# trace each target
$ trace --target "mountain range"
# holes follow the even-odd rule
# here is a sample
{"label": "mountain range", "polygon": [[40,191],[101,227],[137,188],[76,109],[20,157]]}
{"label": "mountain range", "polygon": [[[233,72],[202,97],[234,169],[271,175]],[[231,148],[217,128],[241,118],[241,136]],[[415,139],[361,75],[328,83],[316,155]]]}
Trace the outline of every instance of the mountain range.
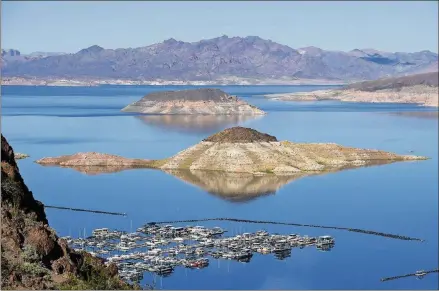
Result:
{"label": "mountain range", "polygon": [[34,60],[47,57],[50,56],[54,56],[66,54],[67,53],[55,52],[34,52],[30,54],[23,54],[19,51],[15,49],[10,49],[6,50],[2,49],[1,52],[2,61],[8,62],[19,61],[27,61]]}
{"label": "mountain range", "polygon": [[325,50],[315,47],[294,48],[255,36],[241,37],[220,37],[193,42],[178,41],[172,38],[159,43],[143,47],[133,48],[105,49],[97,45],[86,48],[72,54],[50,53],[40,53],[23,56],[16,50],[2,51],[2,75],[10,77],[71,78],[77,79],[86,78],[113,78],[137,80],[172,80],[191,81],[217,80],[235,77],[261,79],[283,79],[287,80],[302,79],[350,80],[369,80],[383,77],[407,75],[422,72],[437,71],[438,54],[427,50],[409,53],[403,52],[385,52],[372,49],[356,49],[347,52]]}

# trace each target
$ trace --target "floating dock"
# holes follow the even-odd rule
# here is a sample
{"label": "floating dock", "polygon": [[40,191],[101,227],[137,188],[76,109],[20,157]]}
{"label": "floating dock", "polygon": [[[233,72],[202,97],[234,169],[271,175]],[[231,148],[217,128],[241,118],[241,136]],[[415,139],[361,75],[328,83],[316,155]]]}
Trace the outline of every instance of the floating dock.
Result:
{"label": "floating dock", "polygon": [[115,263],[119,269],[119,275],[127,281],[137,281],[143,278],[143,272],[150,272],[162,276],[170,276],[176,267],[181,267],[193,269],[202,269],[209,265],[209,257],[217,259],[232,260],[248,264],[256,253],[263,255],[273,254],[276,259],[283,260],[291,256],[292,248],[303,248],[312,246],[321,251],[329,251],[335,246],[335,240],[330,236],[311,237],[294,234],[283,235],[279,234],[270,234],[266,231],[262,230],[251,233],[244,233],[233,236],[223,236],[227,231],[219,227],[208,228],[201,226],[192,226],[178,227],[170,225],[161,225],[153,223],[149,223],[139,228],[136,232],[130,233],[105,228],[95,229],[90,237],[84,238],[63,237],[73,249],[86,250],[93,255],[106,259],[108,263]]}

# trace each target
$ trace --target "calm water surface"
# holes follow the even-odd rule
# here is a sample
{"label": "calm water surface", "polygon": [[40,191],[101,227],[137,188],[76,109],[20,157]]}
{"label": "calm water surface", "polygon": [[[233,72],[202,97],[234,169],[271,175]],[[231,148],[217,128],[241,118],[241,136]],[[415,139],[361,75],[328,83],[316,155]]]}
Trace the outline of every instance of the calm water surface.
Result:
{"label": "calm water surface", "polygon": [[[40,87],[2,86],[2,132],[17,152],[27,153],[32,157],[19,162],[20,171],[35,197],[46,204],[129,213],[123,217],[50,209],[46,209],[50,224],[61,235],[78,236],[85,229],[89,235],[94,228],[107,227],[130,231],[150,221],[189,219],[212,217],[228,217],[359,228],[423,238],[425,243],[400,240],[330,229],[211,222],[203,225],[224,227],[233,233],[263,229],[272,232],[319,236],[327,234],[336,238],[336,246],[329,252],[319,252],[315,248],[293,249],[290,259],[278,260],[272,255],[255,255],[249,264],[211,260],[210,267],[200,270],[176,269],[173,275],[158,281],[158,287],[170,289],[438,289],[438,274],[429,275],[421,280],[409,278],[381,283],[379,278],[410,273],[422,269],[428,270],[438,268],[438,118],[422,118],[422,114],[398,114],[398,112],[431,111],[431,109],[409,105],[387,104],[361,104],[324,101],[318,102],[285,102],[266,100],[262,94],[324,89],[316,86],[226,86],[221,89],[238,96],[268,112],[267,116],[252,118],[215,119],[209,117],[179,117],[145,116],[123,113],[120,109],[151,91],[188,88],[180,86],[167,86]],[[303,178],[277,185],[266,184],[280,189],[270,195],[249,196],[239,202],[217,193],[208,193],[208,187],[155,170],[129,170],[111,174],[89,175],[70,169],[40,166],[32,161],[43,157],[95,151],[137,158],[165,158],[196,143],[211,134],[237,124],[275,135],[278,139],[302,142],[334,142],[349,146],[381,149],[403,154],[413,153],[430,157],[427,161],[398,163]],[[152,275],[146,274],[143,283],[151,283]]]}

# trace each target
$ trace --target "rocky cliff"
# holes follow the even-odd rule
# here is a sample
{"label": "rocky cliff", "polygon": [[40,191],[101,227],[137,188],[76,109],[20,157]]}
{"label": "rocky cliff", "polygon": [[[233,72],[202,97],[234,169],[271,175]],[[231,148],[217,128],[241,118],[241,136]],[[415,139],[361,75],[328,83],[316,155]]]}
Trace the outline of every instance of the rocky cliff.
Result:
{"label": "rocky cliff", "polygon": [[140,100],[123,108],[122,111],[131,112],[136,112],[152,114],[202,114],[225,115],[264,115],[263,111],[237,98],[226,93],[219,89],[201,88],[198,89],[174,91],[154,92],[145,96]]}
{"label": "rocky cliff", "polygon": [[1,139],[1,235],[1,289],[126,289],[132,287],[119,280],[116,265],[105,266],[103,260],[93,257],[87,253],[80,253],[73,251],[68,247],[66,242],[58,237],[53,229],[49,227],[43,204],[35,199],[23,180],[14,157],[14,151],[2,134]]}

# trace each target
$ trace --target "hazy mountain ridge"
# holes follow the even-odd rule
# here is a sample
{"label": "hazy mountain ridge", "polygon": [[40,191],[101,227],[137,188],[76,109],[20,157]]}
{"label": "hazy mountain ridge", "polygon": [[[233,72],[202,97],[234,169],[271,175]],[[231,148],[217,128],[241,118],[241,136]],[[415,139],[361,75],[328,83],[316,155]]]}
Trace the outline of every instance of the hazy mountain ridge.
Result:
{"label": "hazy mountain ridge", "polygon": [[54,52],[35,52],[28,54],[22,54],[19,50],[13,49],[1,49],[1,61],[2,73],[5,73],[4,72],[8,66],[12,66],[27,62],[36,60],[51,56],[56,56],[65,54],[66,53]]}
{"label": "hazy mountain ridge", "polygon": [[[437,63],[438,54],[428,51],[409,53],[398,52],[394,53],[377,51],[372,49],[356,49],[348,52],[323,50],[315,47],[309,47],[296,49],[255,36],[241,37],[231,37],[224,36],[192,43],[169,39],[157,44],[136,48],[105,49],[96,45],[81,50],[77,53],[33,58],[19,61],[10,61],[6,59],[7,65],[3,67],[3,76],[10,76],[59,77],[74,78],[82,77],[119,78],[146,80],[213,80],[236,76],[250,78],[267,78],[349,80],[362,80],[375,79],[388,76],[396,76],[415,73],[419,71],[432,70],[432,64]],[[4,59],[2,51],[2,64]]]}

